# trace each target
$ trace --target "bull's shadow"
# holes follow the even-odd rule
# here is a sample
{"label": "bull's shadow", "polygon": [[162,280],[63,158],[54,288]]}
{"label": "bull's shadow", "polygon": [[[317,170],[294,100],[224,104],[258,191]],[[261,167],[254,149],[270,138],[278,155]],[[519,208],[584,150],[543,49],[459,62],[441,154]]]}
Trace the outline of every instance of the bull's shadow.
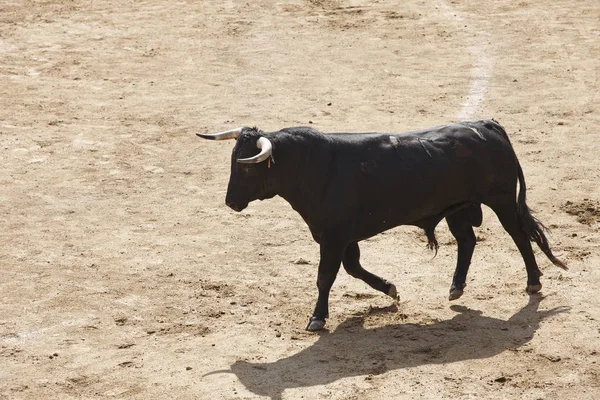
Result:
{"label": "bull's shadow", "polygon": [[430,364],[441,364],[473,359],[489,358],[511,348],[517,348],[529,342],[544,319],[566,310],[561,308],[544,311],[538,310],[542,296],[531,296],[528,304],[507,320],[486,317],[479,311],[460,306],[451,307],[458,314],[451,319],[430,324],[398,324],[370,329],[363,327],[364,317],[353,317],[346,320],[332,333],[323,333],[313,345],[291,356],[274,362],[260,363],[238,361],[231,366],[231,370],[248,389],[258,395],[279,399],[284,389],[327,384],[346,377],[383,373],[390,370]]}

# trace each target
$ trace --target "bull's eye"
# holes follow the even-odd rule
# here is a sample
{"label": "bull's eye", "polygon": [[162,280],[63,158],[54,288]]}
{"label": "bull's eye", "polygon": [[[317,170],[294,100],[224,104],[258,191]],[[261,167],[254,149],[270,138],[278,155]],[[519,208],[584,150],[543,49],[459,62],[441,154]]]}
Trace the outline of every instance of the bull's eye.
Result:
{"label": "bull's eye", "polygon": [[255,165],[247,164],[241,164],[240,167],[240,172],[245,175],[248,176],[255,176],[257,173],[257,169]]}

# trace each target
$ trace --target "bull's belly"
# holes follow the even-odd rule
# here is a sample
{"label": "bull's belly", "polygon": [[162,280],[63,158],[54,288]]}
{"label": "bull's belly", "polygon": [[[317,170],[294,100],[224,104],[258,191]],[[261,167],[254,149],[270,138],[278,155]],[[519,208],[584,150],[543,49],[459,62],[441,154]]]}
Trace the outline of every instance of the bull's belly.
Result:
{"label": "bull's belly", "polygon": [[364,209],[357,216],[352,234],[352,240],[356,241],[368,238],[395,227],[403,225],[411,225],[425,227],[422,225],[436,224],[455,209],[459,208],[463,205],[473,203],[469,198],[454,198],[447,201],[429,205],[423,204],[410,207],[399,205],[379,205]]}
{"label": "bull's belly", "polygon": [[354,228],[351,236],[353,241],[357,241],[366,239],[393,228],[402,225],[413,225],[414,223],[409,219],[391,215],[372,214],[359,218]]}

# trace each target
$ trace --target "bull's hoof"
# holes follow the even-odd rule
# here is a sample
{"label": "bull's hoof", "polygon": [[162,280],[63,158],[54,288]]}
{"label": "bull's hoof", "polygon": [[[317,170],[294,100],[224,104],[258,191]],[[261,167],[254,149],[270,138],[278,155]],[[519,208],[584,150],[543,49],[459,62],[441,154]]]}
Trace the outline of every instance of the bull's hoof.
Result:
{"label": "bull's hoof", "polygon": [[387,295],[393,298],[394,300],[398,300],[399,298],[396,287],[394,284],[390,284],[390,286],[388,290]]}
{"label": "bull's hoof", "polygon": [[312,316],[306,328],[307,331],[318,331],[323,329],[325,325],[326,321],[324,320],[315,319]]}
{"label": "bull's hoof", "polygon": [[453,283],[450,289],[449,297],[449,301],[452,301],[457,299],[461,297],[464,293],[463,289],[466,287],[466,283],[462,283],[459,287],[461,288],[457,287],[455,283]]}
{"label": "bull's hoof", "polygon": [[527,293],[531,295],[532,294],[538,293],[542,288],[542,286],[541,284],[538,284],[534,285],[527,285],[526,290]]}
{"label": "bull's hoof", "polygon": [[454,288],[450,290],[449,297],[449,301],[451,301],[459,299],[464,293],[464,292],[462,289]]}

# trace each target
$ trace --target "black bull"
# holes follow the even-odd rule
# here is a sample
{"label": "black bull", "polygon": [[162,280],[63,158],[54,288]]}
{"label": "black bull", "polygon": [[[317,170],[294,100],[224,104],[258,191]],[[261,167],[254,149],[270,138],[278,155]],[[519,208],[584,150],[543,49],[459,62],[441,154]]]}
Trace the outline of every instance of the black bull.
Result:
{"label": "black bull", "polygon": [[[317,281],[318,299],[307,329],[316,330],[323,328],[328,314],[328,296],[341,264],[350,275],[362,280],[375,289],[395,298],[398,294],[395,285],[361,267],[358,242],[399,225],[414,225],[424,229],[431,248],[438,249],[433,230],[444,217],[458,245],[458,259],[450,291],[450,300],[459,298],[463,293],[467,274],[476,242],[473,226],[480,226],[482,219],[481,203],[487,205],[495,212],[504,228],[515,242],[524,260],[527,273],[527,293],[536,293],[541,289],[540,274],[530,242],[534,241],[555,265],[566,268],[552,253],[540,222],[533,217],[526,203],[526,188],[523,173],[505,130],[495,121],[483,120],[453,124],[401,134],[393,133],[339,133],[325,135],[308,127],[288,128],[268,133],[252,128],[242,128],[213,135],[197,135],[210,139],[237,139],[231,162],[231,174],[226,197],[227,205],[237,211],[243,210],[251,201],[281,196],[299,213],[307,224],[314,239],[321,246]],[[517,180],[520,188],[517,195]]]}

